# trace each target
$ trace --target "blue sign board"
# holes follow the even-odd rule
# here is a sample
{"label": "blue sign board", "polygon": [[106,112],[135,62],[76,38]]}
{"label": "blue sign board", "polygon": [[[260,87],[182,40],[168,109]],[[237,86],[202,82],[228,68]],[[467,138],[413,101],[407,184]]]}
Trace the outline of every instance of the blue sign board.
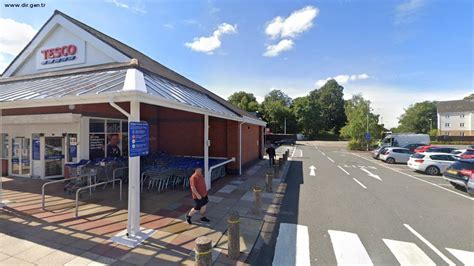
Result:
{"label": "blue sign board", "polygon": [[40,138],[38,137],[34,137],[32,141],[32,159],[35,160],[40,160]]}
{"label": "blue sign board", "polygon": [[149,128],[148,123],[144,122],[129,122],[129,156],[132,157],[143,156],[148,154],[149,148]]}
{"label": "blue sign board", "polygon": [[370,141],[371,140],[371,136],[370,132],[366,132],[368,133],[365,133],[365,139],[366,141]]}

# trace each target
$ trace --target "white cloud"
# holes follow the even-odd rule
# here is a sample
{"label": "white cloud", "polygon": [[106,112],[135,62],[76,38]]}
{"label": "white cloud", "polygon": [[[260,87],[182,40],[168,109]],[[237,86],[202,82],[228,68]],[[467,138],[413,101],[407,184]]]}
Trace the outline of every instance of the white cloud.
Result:
{"label": "white cloud", "polygon": [[174,25],[170,23],[165,23],[167,24],[163,24],[163,27],[170,30],[174,29]]}
{"label": "white cloud", "polygon": [[232,34],[237,32],[237,27],[235,24],[234,26],[227,23],[223,23],[218,26],[218,29],[214,31],[212,35],[208,37],[204,37],[194,38],[193,42],[185,43],[185,46],[195,51],[199,52],[203,52],[208,54],[212,54],[214,50],[221,46],[221,42],[220,38],[221,38],[223,34]]}
{"label": "white cloud", "polygon": [[425,4],[425,0],[409,0],[396,6],[395,11],[394,25],[404,24],[408,24],[414,22],[418,14],[421,9]]}
{"label": "white cloud", "polygon": [[366,74],[359,74],[357,75],[338,75],[333,77],[329,77],[325,79],[318,80],[315,84],[318,87],[322,87],[328,80],[333,79],[337,81],[340,85],[346,84],[350,81],[352,81],[363,80],[371,78]]}
{"label": "white cloud", "polygon": [[0,53],[3,53],[16,56],[26,45],[32,38],[35,35],[36,31],[31,25],[24,23],[18,22],[12,19],[0,18]]}
{"label": "white cloud", "polygon": [[118,0],[107,0],[105,1],[111,3],[120,8],[127,9],[137,14],[146,14],[147,12],[144,8],[135,4],[132,6],[124,2],[122,2]]}
{"label": "white cloud", "polygon": [[315,17],[319,14],[319,9],[310,5],[305,8],[295,11],[287,18],[283,18],[279,16],[275,18],[268,24],[264,32],[272,38],[276,38],[280,36],[283,38],[294,37],[300,34],[309,29],[313,26],[313,21]]}
{"label": "white cloud", "polygon": [[290,39],[282,39],[278,44],[274,45],[269,45],[266,47],[266,51],[263,55],[267,57],[273,57],[278,56],[281,52],[285,51],[290,50],[294,47],[294,42]]}
{"label": "white cloud", "polygon": [[293,49],[294,43],[293,38],[310,29],[313,25],[313,21],[319,13],[319,9],[312,6],[307,6],[292,13],[286,18],[280,16],[276,17],[271,21],[266,24],[265,33],[272,39],[282,38],[278,44],[268,44],[266,47],[266,52],[262,55],[269,57],[278,56],[281,52]]}

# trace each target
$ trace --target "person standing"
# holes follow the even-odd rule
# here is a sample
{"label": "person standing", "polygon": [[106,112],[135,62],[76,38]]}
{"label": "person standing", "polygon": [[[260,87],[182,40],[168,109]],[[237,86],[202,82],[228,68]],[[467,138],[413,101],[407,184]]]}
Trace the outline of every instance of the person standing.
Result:
{"label": "person standing", "polygon": [[204,178],[202,172],[202,168],[197,168],[193,174],[190,178],[190,185],[191,189],[192,197],[194,201],[194,206],[186,215],[186,221],[190,224],[192,224],[192,216],[197,212],[199,212],[201,217],[199,221],[206,222],[210,222],[210,220],[205,216],[206,208],[208,201],[209,203],[207,190]]}
{"label": "person standing", "polygon": [[269,163],[271,167],[273,165],[275,160],[276,152],[275,147],[274,149],[273,145],[270,145],[266,150],[267,155],[268,153],[269,159]]}

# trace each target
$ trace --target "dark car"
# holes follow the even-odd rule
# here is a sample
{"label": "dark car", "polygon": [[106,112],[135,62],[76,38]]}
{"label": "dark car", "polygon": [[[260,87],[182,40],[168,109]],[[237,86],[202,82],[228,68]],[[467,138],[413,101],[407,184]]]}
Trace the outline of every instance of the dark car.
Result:
{"label": "dark car", "polygon": [[443,177],[449,181],[454,187],[464,189],[472,196],[474,196],[474,159],[462,159],[455,162],[450,166],[446,170],[443,174]]}
{"label": "dark car", "polygon": [[419,146],[424,146],[427,144],[409,144],[402,147],[408,149],[413,152],[414,152],[416,148],[421,147]]}
{"label": "dark car", "polygon": [[293,145],[295,144],[295,140],[293,139],[289,139],[289,138],[287,139],[283,139],[275,142],[275,144],[279,146],[284,145]]}
{"label": "dark car", "polygon": [[431,147],[427,149],[426,148],[425,152],[429,152],[446,153],[450,153],[455,150],[456,150],[456,148],[448,147]]}
{"label": "dark car", "polygon": [[372,157],[375,159],[379,159],[380,153],[381,155],[384,151],[385,152],[386,149],[390,147],[391,146],[387,146],[385,147],[380,147],[372,151]]}

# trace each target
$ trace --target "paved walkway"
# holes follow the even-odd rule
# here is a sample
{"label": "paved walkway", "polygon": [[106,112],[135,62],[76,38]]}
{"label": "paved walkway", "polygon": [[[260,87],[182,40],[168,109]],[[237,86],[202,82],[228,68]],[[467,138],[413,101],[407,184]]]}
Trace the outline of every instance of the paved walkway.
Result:
{"label": "paved walkway", "polygon": [[[241,175],[222,178],[214,183],[210,193],[207,217],[212,221],[208,224],[196,222],[191,226],[185,222],[184,215],[192,206],[193,202],[188,191],[176,189],[164,193],[146,192],[142,195],[141,208],[141,227],[156,229],[155,233],[140,246],[133,249],[113,243],[108,239],[126,228],[127,214],[126,210],[127,200],[126,185],[123,192],[124,196],[123,202],[118,200],[118,188],[98,189],[91,198],[85,193],[80,208],[80,217],[74,217],[74,199],[62,192],[62,185],[52,186],[47,192],[46,212],[41,209],[41,188],[43,181],[17,178],[3,178],[4,189],[3,198],[11,202],[0,213],[0,265],[69,265],[124,264],[143,265],[194,264],[194,240],[202,235],[212,239],[214,247],[213,258],[215,265],[235,265],[244,264],[259,235],[266,230],[268,222],[273,222],[279,205],[272,204],[273,193],[263,193],[262,201],[265,212],[260,215],[252,214],[251,209],[253,202],[252,188],[256,183],[263,187],[267,161],[261,161]],[[237,262],[226,257],[227,249],[226,223],[228,213],[234,210],[238,211],[241,217],[241,255]],[[280,183],[276,178],[273,191],[278,191]]]}

